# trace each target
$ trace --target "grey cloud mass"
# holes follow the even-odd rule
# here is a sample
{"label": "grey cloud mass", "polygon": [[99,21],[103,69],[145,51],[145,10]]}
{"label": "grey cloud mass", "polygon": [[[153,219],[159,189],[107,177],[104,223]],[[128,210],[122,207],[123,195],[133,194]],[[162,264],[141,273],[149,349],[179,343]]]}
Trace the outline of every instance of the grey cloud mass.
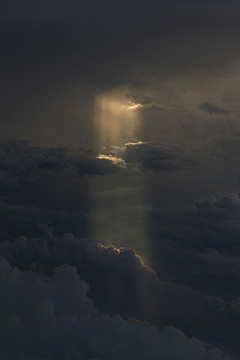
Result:
{"label": "grey cloud mass", "polygon": [[43,224],[53,226],[59,236],[64,234],[64,233],[72,231],[77,236],[82,237],[86,236],[87,227],[89,224],[89,218],[87,214],[84,210],[74,211],[70,212],[66,210],[57,211],[55,210],[48,210],[28,205],[10,205],[4,201],[0,201],[0,240],[13,240],[22,235],[29,237],[39,236],[42,232],[40,224]]}
{"label": "grey cloud mass", "polygon": [[126,144],[122,156],[126,163],[134,163],[139,162],[142,166],[143,169],[161,171],[172,171],[177,169],[186,168],[194,165],[198,163],[197,154],[196,152],[185,151],[181,146],[174,144],[155,142],[146,142],[138,141],[140,142],[130,143]]}
{"label": "grey cloud mass", "polygon": [[93,153],[84,151],[82,151],[80,156],[67,156],[67,148],[48,148],[44,149],[39,147],[30,147],[29,141],[22,141],[14,140],[6,144],[2,144],[0,148],[0,187],[3,189],[16,189],[25,184],[30,184],[35,182],[44,177],[49,176],[51,171],[51,176],[58,171],[71,168],[75,169],[79,176],[83,176],[84,174],[95,175],[114,174],[119,170],[124,168],[124,162],[120,159],[116,159],[110,156],[97,155]]}
{"label": "grey cloud mass", "polygon": [[217,313],[218,314],[222,313],[228,315],[234,321],[239,325],[240,317],[240,298],[232,299],[234,300],[224,301],[221,297],[207,296],[205,300],[206,302],[206,308],[211,312]]}
{"label": "grey cloud mass", "polygon": [[231,193],[223,196],[218,199],[212,196],[210,198],[198,200],[194,205],[178,208],[171,212],[155,209],[152,210],[151,215],[153,219],[162,219],[156,231],[159,231],[158,236],[165,237],[169,237],[177,241],[182,245],[202,249],[204,249],[212,247],[226,252],[232,255],[238,253],[238,240],[240,228],[239,218],[240,206],[239,193]]}
{"label": "grey cloud mass", "polygon": [[5,259],[0,258],[1,272],[0,286],[2,295],[0,299],[2,312],[0,321],[1,345],[1,359],[31,359],[35,360],[46,359],[103,359],[154,359],[158,358],[165,359],[186,359],[231,360],[230,356],[224,356],[218,348],[207,351],[203,343],[196,339],[187,339],[181,331],[171,327],[164,327],[161,334],[155,327],[148,327],[144,324],[125,321],[118,315],[99,314],[92,302],[86,295],[88,287],[85,281],[79,279],[75,268],[66,264],[60,267],[55,268],[52,277],[37,276],[32,273],[23,273],[16,268],[12,269]]}
{"label": "grey cloud mass", "polygon": [[109,312],[113,315],[118,313],[125,319],[133,317],[157,326],[159,329],[170,324],[187,332],[188,336],[192,337],[194,332],[203,340],[207,336],[216,347],[226,345],[230,342],[227,333],[229,324],[226,324],[226,330],[220,326],[216,336],[226,336],[224,343],[219,344],[212,332],[218,322],[224,320],[215,315],[211,319],[206,318],[207,312],[204,308],[204,297],[201,293],[186,286],[176,284],[171,281],[160,281],[154,271],[143,263],[140,257],[131,249],[117,249],[112,246],[104,246],[91,239],[79,239],[70,234],[65,234],[59,238],[53,236],[51,228],[42,224],[43,235],[29,239],[23,236],[13,241],[0,241],[0,254],[6,258],[12,266],[17,266],[24,270],[32,269],[36,275],[40,273],[50,277],[57,266],[61,266],[67,263],[76,267],[78,274],[85,279],[90,286],[89,295],[100,312]]}
{"label": "grey cloud mass", "polygon": [[213,104],[207,102],[203,102],[205,103],[200,104],[199,109],[203,110],[208,113],[211,114],[222,114],[229,115],[229,114],[234,111],[230,110],[224,109]]}
{"label": "grey cloud mass", "polygon": [[197,158],[196,153],[184,151],[180,146],[173,144],[139,142],[126,144],[124,149],[119,151],[117,148],[116,154],[96,154],[90,151],[80,150],[80,155],[71,156],[67,154],[67,148],[50,148],[30,147],[29,141],[22,141],[14,140],[6,144],[2,144],[0,150],[0,188],[8,190],[18,189],[21,185],[34,183],[45,177],[53,175],[61,170],[72,169],[80,176],[86,175],[105,175],[114,174],[118,172],[125,172],[134,174],[137,161],[142,165],[142,169],[162,171],[170,171],[191,166],[197,164]]}
{"label": "grey cloud mass", "polygon": [[35,181],[50,169],[55,169],[62,168],[66,163],[65,157],[66,153],[66,149],[62,148],[52,149],[43,149],[35,147],[31,148],[28,141],[19,141],[11,141],[6,144],[1,144],[0,151],[0,186],[4,189],[14,189],[25,183],[31,183]]}

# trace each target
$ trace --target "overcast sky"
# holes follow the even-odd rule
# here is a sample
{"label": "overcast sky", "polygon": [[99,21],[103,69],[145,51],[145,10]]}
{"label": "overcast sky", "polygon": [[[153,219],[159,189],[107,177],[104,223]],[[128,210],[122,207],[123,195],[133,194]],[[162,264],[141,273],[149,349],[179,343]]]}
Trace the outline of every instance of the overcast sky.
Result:
{"label": "overcast sky", "polygon": [[100,1],[54,0],[0,0],[1,57],[0,158],[0,357],[4,360],[146,360],[221,360],[240,359],[240,220],[240,27],[240,6],[238,1],[164,0],[104,0]]}

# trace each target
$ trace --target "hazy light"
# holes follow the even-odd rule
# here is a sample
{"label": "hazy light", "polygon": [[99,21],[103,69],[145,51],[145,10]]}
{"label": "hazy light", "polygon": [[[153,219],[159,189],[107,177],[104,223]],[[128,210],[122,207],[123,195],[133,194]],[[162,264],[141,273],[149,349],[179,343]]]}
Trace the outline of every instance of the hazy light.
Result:
{"label": "hazy light", "polygon": [[[129,175],[123,171],[112,176],[94,177],[91,180],[91,209],[92,229],[91,236],[106,245],[112,244],[118,247],[134,248],[142,257],[146,259],[146,208],[144,200],[144,189],[142,177],[139,172],[136,176]],[[120,157],[116,157],[116,148],[124,148],[126,143],[131,143],[136,140],[140,125],[141,115],[139,111],[131,111],[130,107],[136,104],[129,101],[129,97],[125,96],[124,89],[121,88],[100,94],[96,99],[94,125],[95,123],[95,148],[100,154],[97,156],[102,159],[106,159],[125,168],[126,164]]]}
{"label": "hazy light", "polygon": [[124,98],[124,95],[115,91],[112,92],[104,93],[98,96],[96,100],[95,109],[95,117],[94,121],[95,125],[95,141],[99,146],[99,150],[104,148],[108,149],[112,145],[122,146],[124,143],[135,140],[138,126],[139,126],[140,114],[134,111],[129,111],[132,104]]}

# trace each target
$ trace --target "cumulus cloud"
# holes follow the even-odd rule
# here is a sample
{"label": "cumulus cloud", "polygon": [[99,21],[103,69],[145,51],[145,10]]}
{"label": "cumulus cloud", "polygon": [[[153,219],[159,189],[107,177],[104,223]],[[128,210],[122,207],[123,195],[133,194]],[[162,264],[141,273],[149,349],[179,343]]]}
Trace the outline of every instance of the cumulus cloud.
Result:
{"label": "cumulus cloud", "polygon": [[120,315],[99,314],[92,302],[86,295],[88,287],[85,281],[79,279],[75,268],[67,264],[55,268],[52,277],[37,275],[30,272],[23,272],[16,268],[12,269],[6,260],[0,258],[0,269],[1,273],[0,282],[0,310],[0,334],[1,358],[10,360],[19,359],[29,360],[56,359],[80,359],[85,360],[96,359],[100,360],[147,359],[204,360],[230,360],[231,356],[226,356],[218,349],[206,350],[205,344],[195,338],[189,339],[179,330],[173,327],[165,327],[160,333],[155,327],[147,326],[139,322],[127,321],[122,319]]}
{"label": "cumulus cloud", "polygon": [[160,328],[170,325],[181,329],[190,337],[194,336],[220,347],[228,344],[219,343],[217,339],[225,335],[225,328],[219,327],[217,331],[212,331],[221,320],[215,317],[209,321],[204,308],[204,297],[200,292],[183,285],[178,285],[171,281],[161,281],[153,270],[144,264],[139,256],[131,249],[117,249],[112,245],[104,246],[91,239],[80,239],[69,234],[59,237],[53,236],[52,229],[42,224],[43,235],[29,239],[23,236],[13,241],[0,241],[0,254],[6,258],[12,266],[17,266],[26,272],[29,268],[35,274],[42,274],[48,277],[54,273],[54,269],[67,263],[77,268],[77,272],[90,286],[89,297],[101,313],[119,314],[125,319],[131,317],[145,321]]}
{"label": "cumulus cloud", "polygon": [[217,106],[208,102],[202,102],[204,103],[200,104],[199,109],[200,109],[210,114],[223,114],[228,115],[232,112],[233,112],[232,110],[228,110]]}

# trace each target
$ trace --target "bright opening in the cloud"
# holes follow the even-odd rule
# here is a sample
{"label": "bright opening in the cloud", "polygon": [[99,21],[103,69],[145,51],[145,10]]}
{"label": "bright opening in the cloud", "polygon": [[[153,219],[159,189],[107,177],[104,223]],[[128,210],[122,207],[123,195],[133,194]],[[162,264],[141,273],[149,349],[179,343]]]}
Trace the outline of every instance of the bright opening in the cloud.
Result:
{"label": "bright opening in the cloud", "polygon": [[122,146],[124,143],[135,140],[140,119],[140,114],[134,111],[129,111],[132,104],[128,100],[124,98],[124,95],[117,91],[112,91],[101,94],[96,98],[94,123],[95,129],[95,145],[98,145],[100,151],[104,148],[108,148],[112,145]]}

